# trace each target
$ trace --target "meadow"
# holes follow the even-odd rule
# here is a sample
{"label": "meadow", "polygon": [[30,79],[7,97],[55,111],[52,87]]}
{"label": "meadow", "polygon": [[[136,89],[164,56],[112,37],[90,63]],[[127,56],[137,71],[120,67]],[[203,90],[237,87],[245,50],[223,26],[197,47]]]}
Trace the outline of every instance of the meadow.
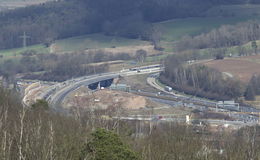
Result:
{"label": "meadow", "polygon": [[55,50],[58,52],[68,52],[81,50],[94,49],[110,48],[126,46],[133,46],[146,44],[147,42],[136,39],[130,39],[121,37],[111,36],[106,36],[100,33],[101,34],[93,34],[70,38],[56,41],[54,45],[55,45]]}
{"label": "meadow", "polygon": [[181,38],[186,35],[193,36],[199,35],[199,34],[211,31],[213,29],[220,27],[221,25],[234,24],[252,19],[252,17],[204,17],[200,18],[190,18],[180,19],[162,22],[155,24],[162,29],[162,40],[165,41],[170,42],[180,40],[180,38]]}

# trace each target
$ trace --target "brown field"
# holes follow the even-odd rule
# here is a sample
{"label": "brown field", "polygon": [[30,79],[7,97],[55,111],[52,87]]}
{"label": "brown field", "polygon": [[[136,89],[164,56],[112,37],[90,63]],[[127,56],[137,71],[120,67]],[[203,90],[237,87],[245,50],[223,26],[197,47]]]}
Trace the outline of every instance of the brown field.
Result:
{"label": "brown field", "polygon": [[257,56],[251,56],[236,58],[229,58],[222,60],[214,60],[202,63],[209,67],[214,68],[220,71],[221,72],[225,72],[230,75],[230,74],[236,78],[244,82],[248,82],[254,74],[260,74],[260,55],[255,55]]}

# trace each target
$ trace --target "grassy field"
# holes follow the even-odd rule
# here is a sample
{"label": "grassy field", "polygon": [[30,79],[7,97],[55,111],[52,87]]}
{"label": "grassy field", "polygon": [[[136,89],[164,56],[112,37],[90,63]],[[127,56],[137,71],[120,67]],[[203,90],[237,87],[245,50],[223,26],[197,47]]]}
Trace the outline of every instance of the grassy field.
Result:
{"label": "grassy field", "polygon": [[10,58],[19,57],[23,52],[31,50],[36,51],[36,53],[49,53],[49,48],[47,48],[43,45],[39,44],[40,45],[35,45],[29,46],[26,48],[17,48],[13,49],[3,50],[0,51],[0,55],[1,55],[4,57],[0,59],[1,60],[9,59]]}
{"label": "grassy field", "polygon": [[186,35],[194,36],[200,34],[204,32],[208,32],[213,29],[216,28],[220,27],[221,25],[230,24],[234,24],[252,19],[254,19],[254,17],[207,17],[203,18],[190,18],[167,21],[155,24],[158,26],[162,29],[163,34],[162,36],[162,40],[170,42],[178,40],[182,37]]}
{"label": "grassy field", "polygon": [[56,41],[55,46],[55,50],[59,52],[68,52],[78,50],[95,49],[106,48],[110,48],[114,46],[117,47],[126,46],[130,46],[146,44],[147,42],[135,39],[130,39],[119,37],[110,36],[106,36],[102,34],[90,34],[92,35],[88,35],[70,38]]}
{"label": "grassy field", "polygon": [[[93,49],[110,48],[114,46],[117,47],[123,46],[127,46],[140,45],[147,44],[147,42],[139,40],[134,39],[130,39],[118,37],[115,37],[105,36],[101,34],[90,34],[92,35],[88,35],[70,38],[61,40],[57,40],[54,45],[55,51],[58,52],[67,52],[83,50],[88,49]],[[4,55],[4,59],[6,58],[10,58],[18,56],[27,50],[33,50],[38,53],[50,53],[50,48],[46,48],[44,45],[40,44],[39,45],[35,45],[29,46],[26,48],[17,48],[13,49],[3,50],[0,51],[0,55]]]}

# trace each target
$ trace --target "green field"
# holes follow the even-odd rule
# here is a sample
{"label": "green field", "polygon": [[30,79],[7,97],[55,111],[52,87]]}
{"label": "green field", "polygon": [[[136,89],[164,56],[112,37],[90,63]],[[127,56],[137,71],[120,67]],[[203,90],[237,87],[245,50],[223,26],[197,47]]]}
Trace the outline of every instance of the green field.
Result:
{"label": "green field", "polygon": [[252,19],[254,19],[254,17],[226,17],[228,18],[222,17],[207,17],[203,18],[190,18],[174,20],[157,23],[156,25],[160,27],[163,33],[162,40],[170,42],[178,40],[182,37],[186,35],[194,36],[200,34],[204,32],[208,32],[213,29],[216,28],[220,27],[221,25],[230,24],[234,24]]}
{"label": "green field", "polygon": [[[70,38],[61,40],[57,40],[55,43],[55,50],[58,52],[65,52],[78,51],[88,49],[110,48],[114,46],[116,47],[138,45],[147,44],[147,42],[135,39],[130,39],[119,37],[106,36],[101,34],[90,34],[92,35],[88,35]],[[38,53],[50,53],[50,48],[46,48],[44,45],[38,44],[40,45],[35,45],[29,46],[26,48],[18,48],[14,49],[2,50],[0,51],[0,55],[4,55],[4,59],[19,56],[19,55],[27,50],[32,50]]]}
{"label": "green field", "polygon": [[3,50],[0,51],[0,55],[3,55],[3,59],[19,56],[22,53],[26,51],[31,50],[36,51],[38,53],[49,53],[49,48],[47,48],[43,45],[39,44],[40,45],[35,45],[29,46],[26,48],[17,48],[13,49]]}
{"label": "green field", "polygon": [[88,35],[70,38],[62,40],[59,40],[55,42],[56,47],[55,51],[56,50],[59,52],[67,52],[79,50],[94,49],[107,48],[125,46],[129,46],[138,45],[147,44],[147,42],[136,39],[129,39],[120,37],[110,36],[106,36],[102,34],[92,34]]}

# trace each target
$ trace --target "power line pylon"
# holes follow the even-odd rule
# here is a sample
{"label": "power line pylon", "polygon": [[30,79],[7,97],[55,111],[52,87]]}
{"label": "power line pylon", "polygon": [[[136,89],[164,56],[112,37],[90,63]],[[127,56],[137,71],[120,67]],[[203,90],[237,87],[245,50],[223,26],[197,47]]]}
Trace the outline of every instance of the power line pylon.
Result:
{"label": "power line pylon", "polygon": [[26,48],[27,46],[27,39],[31,38],[25,34],[27,33],[25,31],[22,36],[18,37],[21,38],[23,41],[23,48]]}

